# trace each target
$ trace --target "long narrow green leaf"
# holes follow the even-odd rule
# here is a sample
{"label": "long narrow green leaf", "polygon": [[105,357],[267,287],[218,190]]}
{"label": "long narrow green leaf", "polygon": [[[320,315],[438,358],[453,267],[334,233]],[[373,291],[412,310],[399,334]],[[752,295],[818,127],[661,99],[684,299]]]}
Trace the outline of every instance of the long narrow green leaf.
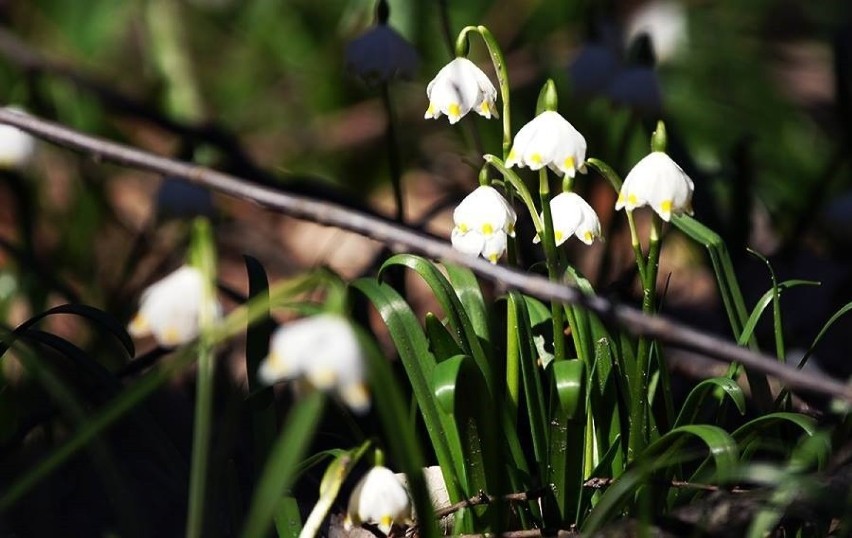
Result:
{"label": "long narrow green leaf", "polygon": [[489,342],[491,337],[489,326],[489,316],[478,280],[473,272],[467,268],[451,264],[443,264],[450,282],[471,322],[474,332],[484,341]]}
{"label": "long narrow green leaf", "polygon": [[[416,513],[420,515],[419,534],[427,538],[439,536],[436,522],[432,516],[432,508],[423,471],[425,466],[425,459],[412,422],[407,419],[406,403],[388,362],[372,339],[367,337],[364,331],[359,331],[359,337],[362,347],[366,352],[369,370],[369,379],[373,395],[374,403],[379,415],[391,454],[407,477]],[[445,480],[449,492],[451,485]]]}
{"label": "long narrow green leaf", "polygon": [[548,463],[548,481],[553,487],[562,525],[576,524],[578,515],[576,511],[579,505],[582,488],[584,464],[586,419],[585,406],[586,375],[584,362],[580,360],[562,360],[551,363],[550,370],[555,400],[551,404]]}
{"label": "long narrow green leaf", "polygon": [[262,538],[273,521],[274,513],[282,496],[292,483],[300,462],[311,443],[315,429],[321,419],[326,398],[320,391],[315,391],[297,404],[291,411],[287,419],[287,423],[275,443],[265,464],[262,476],[255,490],[246,520],[241,534],[243,538]]}
{"label": "long narrow green leaf", "polygon": [[745,396],[740,386],[733,380],[727,377],[715,377],[704,380],[698,384],[691,390],[683,404],[674,425],[675,428],[694,422],[708,393],[717,387],[733,401],[741,415],[745,413],[746,409]]}
{"label": "long narrow green leaf", "polygon": [[430,344],[430,348],[435,358],[438,363],[449,358],[463,353],[461,348],[440,320],[433,313],[427,313],[425,317],[425,330]]}
{"label": "long narrow green leaf", "polygon": [[351,283],[352,288],[364,294],[378,311],[387,326],[407,375],[424,420],[425,426],[443,473],[450,498],[453,502],[461,501],[464,484],[462,480],[464,463],[460,445],[456,445],[451,428],[442,420],[432,392],[431,381],[436,363],[424,334],[414,314],[401,296],[389,285],[368,278],[364,278]]}
{"label": "long narrow green leaf", "polygon": [[799,286],[818,286],[821,284],[817,281],[797,280],[798,279],[785,281],[778,283],[765,293],[757,302],[743,328],[742,332],[738,337],[737,341],[739,345],[744,345],[752,339],[756,326],[768,305],[774,301],[775,296],[784,290]]}
{"label": "long narrow green leaf", "polygon": [[380,269],[380,274],[385,268],[396,265],[407,267],[413,270],[422,277],[427,284],[431,288],[449,321],[449,326],[455,330],[460,344],[465,354],[472,357],[482,372],[490,393],[494,394],[494,376],[488,357],[468,316],[452,285],[438,269],[435,264],[419,256],[408,254],[400,254],[387,259]]}
{"label": "long narrow green leaf", "polygon": [[[755,418],[740,427],[731,434],[741,448],[745,459],[752,451],[750,445],[755,442],[764,446],[767,441],[766,430],[786,424],[801,429],[804,434],[811,436],[816,432],[817,424],[813,418],[801,414],[785,412],[775,412]],[[773,448],[783,448],[784,444],[772,443]]]}
{"label": "long narrow green leaf", "polygon": [[681,463],[696,457],[694,452],[682,450],[684,443],[694,439],[704,443],[715,465],[717,479],[724,480],[733,475],[736,468],[738,449],[736,441],[721,428],[709,425],[686,425],[673,430],[648,446],[621,477],[616,480],[603,495],[582,527],[583,534],[592,534],[619,515],[621,509],[647,481],[651,474],[664,468]]}
{"label": "long narrow green leaf", "polygon": [[274,328],[274,324],[268,312],[269,292],[267,275],[261,263],[252,256],[243,255],[248,279],[249,299],[258,301],[259,305],[267,304],[265,315],[255,323],[246,327],[246,374],[250,394],[246,402],[249,412],[249,419],[252,433],[253,473],[256,481],[259,475],[262,463],[266,460],[276,437],[277,417],[274,405],[273,388],[260,386],[257,376],[258,367],[268,354],[269,343]]}

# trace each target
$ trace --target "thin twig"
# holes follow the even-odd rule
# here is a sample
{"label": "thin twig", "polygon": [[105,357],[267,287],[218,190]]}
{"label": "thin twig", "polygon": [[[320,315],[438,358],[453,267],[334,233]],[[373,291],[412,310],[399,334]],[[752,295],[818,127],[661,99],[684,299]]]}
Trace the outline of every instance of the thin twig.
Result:
{"label": "thin twig", "polygon": [[391,250],[414,252],[436,259],[466,267],[484,277],[542,299],[580,305],[601,316],[604,320],[616,323],[638,336],[652,337],[663,343],[690,350],[728,362],[737,362],[753,370],[775,377],[790,388],[829,395],[852,403],[852,387],[820,373],[798,370],[764,354],[757,353],[726,340],[702,332],[660,315],[649,316],[634,308],[613,302],[600,296],[584,294],[575,288],[504,266],[496,265],[453,249],[447,241],[400,225],[388,219],[347,208],[340,205],[266,188],[243,179],[203,167],[162,157],[123,145],[93,137],[41,119],[8,110],[0,110],[0,123],[12,125],[46,140],[101,160],[155,173],[178,177],[295,217],[352,231],[388,245]]}
{"label": "thin twig", "polygon": [[[714,485],[684,481],[674,480],[658,480],[652,479],[651,481],[659,485],[685,489],[693,489],[710,492],[723,491],[730,493],[744,493],[753,490],[739,487],[727,488]],[[594,489],[603,489],[608,487],[614,483],[617,479],[608,477],[593,477],[584,482],[583,487]]]}
{"label": "thin twig", "polygon": [[482,491],[469,499],[465,499],[445,507],[435,510],[435,517],[439,519],[454,513],[463,508],[493,503],[498,499],[509,502],[524,502],[537,499],[543,496],[544,489],[526,492],[519,492],[506,494],[499,497],[491,496]]}

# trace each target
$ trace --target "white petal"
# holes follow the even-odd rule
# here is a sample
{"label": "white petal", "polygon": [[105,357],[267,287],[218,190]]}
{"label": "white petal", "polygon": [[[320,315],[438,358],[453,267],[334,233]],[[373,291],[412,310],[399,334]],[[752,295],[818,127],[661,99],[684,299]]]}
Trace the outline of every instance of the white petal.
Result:
{"label": "white petal", "polygon": [[521,128],[516,137],[505,165],[510,166],[528,167],[534,171],[547,166],[560,175],[567,173],[572,178],[577,168],[585,161],[586,145],[585,139],[571,124],[555,111],[545,111]]}
{"label": "white petal", "polygon": [[494,101],[496,97],[496,90],[486,75],[473,62],[463,57],[457,57],[441,69],[427,87],[427,94],[430,104],[425,117],[437,118],[441,113],[446,114],[451,124],[455,123],[469,112],[475,110],[482,115],[489,117],[496,112]]}
{"label": "white petal", "polygon": [[636,164],[626,177],[615,209],[625,208],[629,210],[645,205],[651,205],[661,218],[668,221],[671,215],[686,212],[691,214],[691,202],[694,185],[692,181],[674,161],[665,152],[652,152]]}
{"label": "white petal", "polygon": [[481,233],[474,231],[461,232],[458,228],[454,228],[451,235],[451,243],[454,248],[466,254],[476,256],[480,255],[485,244],[485,239]]}
{"label": "white petal", "polygon": [[482,253],[483,257],[496,264],[499,259],[507,249],[507,236],[503,231],[499,231],[486,238],[485,243],[482,249]]}
{"label": "white petal", "polygon": [[[34,156],[37,144],[36,139],[31,135],[13,126],[12,125],[0,125],[0,168],[7,169],[11,169],[22,168],[29,164]],[[27,113],[19,108],[12,106],[4,107],[4,110],[24,115]]]}

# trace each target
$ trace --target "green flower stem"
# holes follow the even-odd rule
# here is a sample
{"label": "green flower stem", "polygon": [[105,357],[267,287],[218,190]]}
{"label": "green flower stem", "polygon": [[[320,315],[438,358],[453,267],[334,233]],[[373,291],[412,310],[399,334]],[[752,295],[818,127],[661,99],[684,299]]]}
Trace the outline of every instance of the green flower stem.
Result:
{"label": "green flower stem", "polygon": [[199,324],[201,331],[198,353],[197,380],[189,495],[189,510],[187,519],[186,536],[190,538],[199,538],[204,535],[204,512],[206,495],[212,415],[214,368],[214,347],[211,336],[211,329],[215,323],[213,304],[215,300],[215,248],[209,222],[203,218],[198,218],[193,224],[193,235],[190,256],[193,265],[201,271],[204,278],[204,287],[199,318]]}
{"label": "green flower stem", "polygon": [[[644,336],[639,339],[638,348],[633,375],[634,382],[630,385],[632,405],[630,411],[628,454],[628,461],[633,461],[643,450],[649,441],[648,420],[648,415],[651,403],[648,399],[648,388],[650,377],[650,359],[653,347],[651,339]],[[661,219],[653,213],[651,231],[649,239],[649,250],[645,268],[645,276],[642,282],[643,287],[642,311],[650,316],[655,313],[656,295],[656,280],[659,268]]]}
{"label": "green flower stem", "polygon": [[632,210],[626,210],[629,228],[631,236],[631,243],[639,274],[640,280],[644,284],[646,281],[646,266],[642,251],[640,242],[636,228],[634,216]]}
{"label": "green flower stem", "polygon": [[503,140],[503,151],[502,156],[503,160],[507,159],[511,146],[512,137],[510,111],[510,93],[508,75],[505,59],[499,45],[491,32],[484,26],[467,26],[461,30],[456,42],[456,55],[465,56],[469,48],[467,35],[471,32],[479,34],[485,43],[490,55],[497,77],[501,95],[502,105]]}
{"label": "green flower stem", "polygon": [[396,117],[391,98],[389,84],[385,81],[381,86],[382,101],[387,115],[388,123],[386,134],[386,140],[391,183],[393,191],[396,212],[395,217],[396,221],[401,223],[404,222],[404,200],[402,186],[402,170],[399,150],[397,142],[396,123]]}
{"label": "green flower stem", "polygon": [[[549,200],[550,196],[547,172],[546,168],[542,168],[539,172],[539,192],[542,206],[543,224],[543,233],[539,232],[544,248],[549,278],[556,283],[561,280],[561,273],[555,244],[551,212]],[[564,313],[562,305],[555,301],[551,301],[554,349],[554,360],[565,360],[565,343],[563,335],[564,327]]]}
{"label": "green flower stem", "polygon": [[510,307],[507,308],[506,333],[506,389],[509,400],[508,407],[509,414],[513,424],[517,425],[517,415],[519,403],[520,367],[520,346],[518,338],[519,324],[516,308],[512,308],[511,302],[507,301]]}
{"label": "green flower stem", "polygon": [[502,174],[505,180],[511,183],[518,195],[522,200],[528,209],[537,233],[541,236],[544,228],[531,194],[519,176],[513,171],[505,167],[504,161],[491,154],[487,154],[483,156],[486,163],[493,167]]}

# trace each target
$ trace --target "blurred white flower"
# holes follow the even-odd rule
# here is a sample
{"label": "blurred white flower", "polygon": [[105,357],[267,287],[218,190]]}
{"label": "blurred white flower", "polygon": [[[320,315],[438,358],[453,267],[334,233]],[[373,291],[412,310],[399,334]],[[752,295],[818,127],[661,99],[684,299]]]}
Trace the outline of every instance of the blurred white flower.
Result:
{"label": "blurred white flower", "polygon": [[507,246],[507,237],[515,237],[514,225],[517,219],[516,213],[507,201],[495,188],[488,186],[480,186],[463,199],[453,212],[454,227],[451,236],[451,241],[454,248],[471,255],[481,255],[495,264],[505,251]]}
{"label": "blurred white flower", "polygon": [[411,504],[408,492],[400,480],[391,470],[382,466],[375,466],[358,482],[349,500],[348,511],[344,523],[344,528],[349,531],[353,525],[359,525],[363,523],[375,523],[381,531],[387,535],[394,523],[401,524],[409,522],[411,517]]}
{"label": "blurred white flower", "polygon": [[419,56],[415,48],[392,28],[385,24],[380,23],[348,44],[345,53],[347,69],[371,84],[379,82],[386,82],[394,78],[413,78],[419,66]]}
{"label": "blurred white flower", "polygon": [[268,385],[278,381],[296,378],[305,378],[313,387],[326,392],[335,392],[348,407],[358,413],[366,412],[370,406],[370,398],[365,382],[365,360],[355,332],[346,319],[335,314],[321,314],[288,323],[278,328],[271,338],[269,355],[258,368],[258,378]]}
{"label": "blurred white flower", "polygon": [[569,177],[574,177],[577,170],[585,172],[584,164],[587,146],[585,137],[556,111],[545,111],[522,127],[515,137],[511,150],[505,163],[507,167],[518,166],[538,170],[545,165],[559,175],[568,174]]}
{"label": "blurred white flower", "polygon": [[[573,235],[586,244],[591,245],[595,238],[599,238],[601,234],[601,227],[599,219],[593,208],[580,196],[573,192],[562,192],[550,200],[551,215],[554,229],[554,237],[556,246],[560,245]],[[541,240],[537,234],[533,241],[537,243]],[[544,221],[543,212],[540,219]]]}
{"label": "blurred white flower", "polygon": [[637,110],[654,117],[658,117],[662,109],[662,94],[657,73],[652,67],[641,65],[626,68],[619,72],[611,81],[605,92],[607,96],[614,102]]}
{"label": "blurred white flower", "polygon": [[[35,138],[30,134],[10,125],[0,124],[0,169],[19,169],[28,165],[31,161],[35,153],[37,143]],[[21,114],[26,116],[26,112],[19,108],[12,106],[4,108],[5,110]]]}
{"label": "blurred white flower", "polygon": [[694,189],[693,181],[665,152],[654,151],[638,162],[628,174],[623,183],[615,208],[617,210],[624,208],[629,211],[648,204],[664,221],[669,221],[672,214],[688,213],[692,214],[691,202]]}
{"label": "blurred white flower", "polygon": [[639,7],[630,15],[626,27],[626,40],[629,44],[641,34],[647,34],[651,41],[656,59],[660,63],[664,63],[672,59],[685,48],[688,42],[688,27],[685,7],[680,2],[669,0],[652,0]]}
{"label": "blurred white flower", "polygon": [[437,119],[442,113],[447,116],[451,124],[455,123],[472,110],[487,118],[498,115],[495,103],[497,96],[497,91],[486,74],[471,61],[463,57],[457,57],[441,69],[432,81],[427,85],[427,96],[429,100],[429,106],[424,116],[427,119]]}
{"label": "blurred white flower", "polygon": [[[146,289],[141,296],[139,309],[128,328],[129,333],[136,338],[152,335],[159,345],[169,347],[185,344],[195,339],[200,333],[200,316],[203,306],[205,284],[203,274],[196,268],[184,265]],[[221,317],[221,306],[215,300],[207,307],[213,309],[212,316],[215,320]]]}
{"label": "blurred white flower", "polygon": [[568,73],[572,83],[572,89],[577,96],[588,97],[604,90],[619,70],[620,59],[609,47],[596,43],[587,43],[580,50],[568,67]]}

